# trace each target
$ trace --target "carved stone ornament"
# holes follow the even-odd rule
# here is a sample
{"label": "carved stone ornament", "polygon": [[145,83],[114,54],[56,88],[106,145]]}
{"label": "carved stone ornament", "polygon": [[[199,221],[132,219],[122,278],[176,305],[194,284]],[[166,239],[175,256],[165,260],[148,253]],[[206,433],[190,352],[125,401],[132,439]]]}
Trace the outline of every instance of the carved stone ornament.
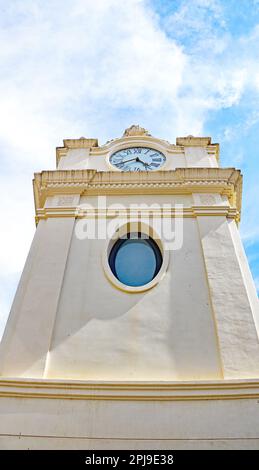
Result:
{"label": "carved stone ornament", "polygon": [[216,200],[215,196],[206,194],[202,195],[200,195],[200,201],[202,205],[212,205],[216,204]]}
{"label": "carved stone ornament", "polygon": [[65,196],[61,196],[57,197],[55,203],[56,201],[57,206],[64,206],[64,207],[73,205],[73,204],[77,202],[75,202],[75,198],[74,196],[70,196],[64,195]]}
{"label": "carved stone ornament", "polygon": [[149,132],[144,128],[139,126],[140,125],[132,125],[124,131],[123,137],[134,136],[150,136]]}

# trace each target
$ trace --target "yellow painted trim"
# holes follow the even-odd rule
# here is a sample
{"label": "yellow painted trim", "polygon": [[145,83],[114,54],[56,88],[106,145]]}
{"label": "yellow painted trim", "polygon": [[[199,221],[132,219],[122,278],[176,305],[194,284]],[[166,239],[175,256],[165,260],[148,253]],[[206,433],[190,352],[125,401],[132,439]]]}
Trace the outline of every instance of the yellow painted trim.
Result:
{"label": "yellow painted trim", "polygon": [[27,379],[12,379],[2,378],[0,381],[0,397],[4,398],[35,399],[33,398],[47,399],[92,400],[133,401],[184,401],[215,400],[259,399],[259,379],[249,380],[227,380],[183,382],[101,382],[69,380]]}
{"label": "yellow painted trim", "polygon": [[41,220],[46,220],[49,218],[59,218],[70,217],[78,219],[97,219],[126,218],[130,220],[136,218],[174,218],[182,217],[185,218],[196,218],[202,216],[222,216],[239,221],[239,212],[234,208],[227,206],[193,206],[186,208],[186,207],[180,212],[174,209],[166,209],[168,210],[151,209],[133,210],[125,208],[125,210],[117,209],[108,209],[110,208],[100,210],[96,209],[90,210],[79,210],[75,207],[63,207],[53,207],[38,209],[35,218],[37,223]]}
{"label": "yellow painted trim", "polygon": [[81,394],[83,395],[63,394],[32,393],[12,392],[4,392],[0,391],[0,398],[38,399],[48,399],[71,400],[85,400],[90,401],[95,400],[100,401],[147,401],[151,402],[164,401],[193,401],[228,400],[259,399],[259,392],[255,394],[247,393],[249,394],[239,394],[217,395],[198,395],[186,396],[182,395],[176,396],[148,396],[140,395],[136,396],[130,395],[107,395]]}
{"label": "yellow painted trim", "polygon": [[61,379],[36,379],[19,377],[15,378],[7,377],[0,377],[0,387],[4,386],[9,387],[43,388],[51,389],[52,388],[71,389],[75,390],[80,389],[122,390],[126,388],[136,390],[212,390],[210,389],[227,390],[232,389],[234,390],[259,388],[259,378],[249,379],[202,380],[186,381],[130,381],[81,380]]}
{"label": "yellow painted trim", "polygon": [[71,170],[45,171],[36,174],[33,183],[36,214],[38,210],[43,208],[47,197],[58,195],[80,194],[81,196],[86,195],[107,195],[111,194],[120,195],[124,194],[128,195],[135,194],[179,194],[183,195],[196,193],[215,193],[226,196],[240,215],[241,207],[242,177],[240,171],[232,168],[223,169],[219,168],[179,168],[175,170],[137,173],[133,172],[125,173],[117,172],[98,172],[95,170]]}

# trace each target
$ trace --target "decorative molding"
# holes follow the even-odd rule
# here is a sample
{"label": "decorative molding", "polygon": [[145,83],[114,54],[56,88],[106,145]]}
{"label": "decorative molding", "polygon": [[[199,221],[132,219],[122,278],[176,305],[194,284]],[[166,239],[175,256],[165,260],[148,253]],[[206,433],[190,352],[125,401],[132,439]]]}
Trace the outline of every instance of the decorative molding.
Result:
{"label": "decorative molding", "polygon": [[90,138],[92,139],[87,139],[83,137],[82,137],[78,139],[64,139],[63,142],[64,146],[62,147],[56,147],[56,165],[57,167],[60,159],[60,158],[66,156],[69,149],[78,149],[87,148],[98,147],[98,139]]}
{"label": "decorative molding", "polygon": [[69,149],[88,148],[94,147],[98,147],[98,139],[90,138],[92,139],[87,139],[83,137],[82,138],[76,139],[67,139],[63,140],[64,146],[65,148]]}
{"label": "decorative molding", "polygon": [[76,201],[78,198],[72,195],[66,195],[62,196],[58,196],[55,202],[57,206],[65,207],[72,206],[76,203]]}
{"label": "decorative molding", "polygon": [[199,196],[200,202],[203,205],[210,206],[216,204],[216,199],[214,195],[213,195],[204,194]]}
{"label": "decorative molding", "polygon": [[99,219],[103,218],[110,219],[115,217],[125,219],[134,219],[138,217],[150,219],[155,218],[175,218],[179,217],[188,218],[193,218],[199,216],[223,216],[237,220],[239,216],[239,214],[237,210],[228,206],[193,206],[179,210],[174,208],[170,209],[138,209],[109,209],[109,207],[106,209],[84,209],[79,206],[77,207],[48,207],[37,210],[36,217],[36,223],[40,220],[45,220],[49,218],[68,217],[76,218]]}
{"label": "decorative molding", "polygon": [[189,135],[191,136],[184,137],[180,137],[176,138],[176,144],[177,146],[188,147],[205,147],[207,151],[208,155],[217,157],[216,158],[218,162],[219,160],[219,144],[217,143],[212,144],[211,141],[211,137],[196,137]]}
{"label": "decorative molding", "polygon": [[91,156],[101,155],[106,156],[122,148],[125,148],[131,146],[148,146],[152,148],[157,149],[168,154],[184,154],[184,148],[182,147],[171,144],[167,141],[160,139],[154,137],[149,135],[131,135],[111,140],[102,146],[98,147],[91,148],[90,153]]}
{"label": "decorative molding", "polygon": [[47,197],[58,195],[80,194],[80,196],[87,195],[106,195],[113,194],[117,195],[144,194],[181,194],[204,193],[215,193],[228,196],[231,207],[237,210],[237,216],[236,220],[239,220],[241,210],[242,176],[239,170],[231,168],[179,168],[173,171],[143,172],[98,172],[95,170],[68,170],[44,171],[40,173],[36,173],[33,181],[36,216],[44,206]]}
{"label": "decorative molding", "polygon": [[61,158],[61,157],[65,157],[67,154],[68,148],[62,147],[56,147],[56,167],[58,167],[59,162]]}
{"label": "decorative molding", "polygon": [[56,161],[57,167],[61,157],[65,157],[69,149],[73,149],[90,148],[90,156],[102,155],[106,155],[110,152],[116,151],[119,148],[125,147],[129,145],[147,145],[152,146],[170,154],[184,154],[184,147],[189,146],[199,146],[206,147],[209,156],[215,156],[218,161],[219,157],[219,144],[211,144],[211,137],[194,137],[190,136],[186,137],[180,137],[176,139],[176,145],[165,140],[154,137],[149,134],[147,130],[137,125],[134,125],[127,129],[126,129],[122,137],[110,140],[100,147],[97,139],[87,139],[83,138],[77,139],[64,139],[64,147],[56,147]]}
{"label": "decorative molding", "polygon": [[[177,137],[176,140],[176,145],[196,147],[197,146],[201,147],[205,147],[209,145],[211,145],[211,137],[195,137],[191,135],[184,137]],[[216,145],[218,144],[213,144]]]}
{"label": "decorative molding", "polygon": [[206,148],[208,155],[213,156],[215,156],[216,160],[219,162],[220,147],[221,146],[217,143],[209,145]]}
{"label": "decorative molding", "polygon": [[46,209],[50,209],[57,208],[57,210],[62,211],[64,207],[65,208],[73,208],[77,206],[80,202],[80,195],[78,194],[74,195],[73,194],[69,195],[57,195],[53,197],[47,198],[44,207]]}
{"label": "decorative molding", "polygon": [[22,399],[33,399],[86,400],[139,401],[182,401],[213,400],[228,400],[253,399],[255,400],[259,398],[259,380],[232,380],[180,382],[106,382],[102,381],[96,382],[91,381],[34,379],[14,379],[0,378],[0,397]]}
{"label": "decorative molding", "polygon": [[124,131],[123,136],[123,137],[134,136],[150,136],[149,132],[144,128],[139,126],[140,125],[132,125]]}

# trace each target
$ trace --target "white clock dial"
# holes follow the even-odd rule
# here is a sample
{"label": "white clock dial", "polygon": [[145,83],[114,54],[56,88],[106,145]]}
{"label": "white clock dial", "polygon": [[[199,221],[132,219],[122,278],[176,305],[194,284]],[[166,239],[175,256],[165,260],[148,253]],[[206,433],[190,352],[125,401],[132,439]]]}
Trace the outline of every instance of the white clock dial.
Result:
{"label": "white clock dial", "polygon": [[131,147],[129,148],[123,149],[116,152],[110,156],[110,162],[113,166],[122,171],[153,171],[158,169],[166,162],[166,158],[162,152],[150,148],[144,147]]}

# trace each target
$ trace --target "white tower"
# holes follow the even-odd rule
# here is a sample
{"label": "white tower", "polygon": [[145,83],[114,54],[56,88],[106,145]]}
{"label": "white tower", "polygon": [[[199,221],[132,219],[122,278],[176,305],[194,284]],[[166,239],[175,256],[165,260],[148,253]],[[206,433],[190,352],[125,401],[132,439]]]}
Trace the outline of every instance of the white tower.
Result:
{"label": "white tower", "polygon": [[34,187],[37,229],[17,291],[0,348],[0,448],[259,448],[259,342],[258,338],[259,318],[258,298],[237,228],[240,217],[242,182],[240,171],[233,168],[218,168],[219,147],[206,137],[177,138],[176,145],[153,137],[143,128],[132,126],[121,137],[99,147],[97,139],[64,140],[64,147],[57,149],[57,170],[35,174]]}

